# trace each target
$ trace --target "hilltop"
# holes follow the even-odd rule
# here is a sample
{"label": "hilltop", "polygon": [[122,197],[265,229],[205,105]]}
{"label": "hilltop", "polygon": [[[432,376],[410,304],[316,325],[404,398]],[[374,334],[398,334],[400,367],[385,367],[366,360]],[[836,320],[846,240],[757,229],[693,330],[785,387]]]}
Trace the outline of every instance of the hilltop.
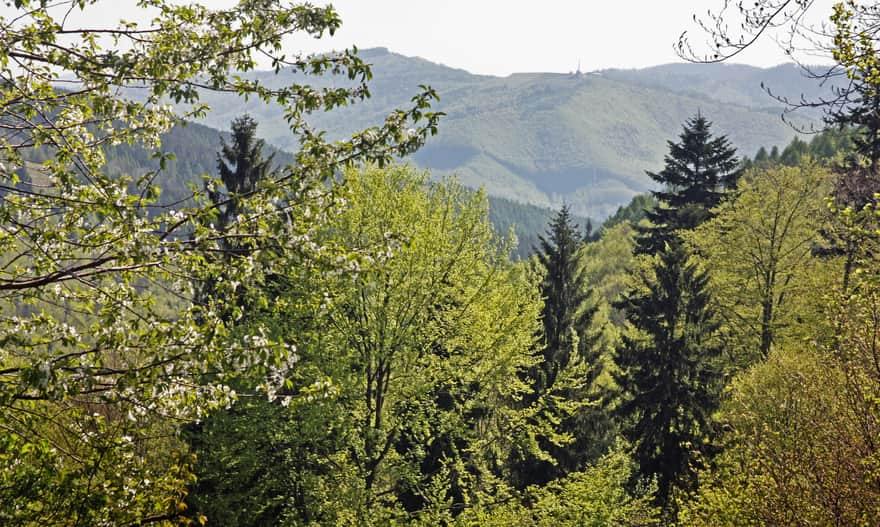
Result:
{"label": "hilltop", "polygon": [[[786,145],[797,132],[779,118],[783,108],[760,87],[763,80],[778,93],[793,97],[818,94],[815,81],[805,78],[793,64],[767,69],[736,65],[675,64],[637,70],[607,70],[582,74],[524,73],[501,77],[477,75],[415,57],[407,57],[380,47],[359,52],[373,66],[372,99],[333,113],[313,115],[315,125],[336,139],[382,121],[391,109],[405,105],[421,83],[433,86],[441,97],[435,108],[446,113],[438,135],[413,157],[418,166],[431,169],[435,175],[456,174],[467,186],[484,186],[491,195],[546,207],[556,207],[567,201],[577,213],[601,219],[639,193],[649,190],[652,184],[643,172],[661,166],[667,140],[677,137],[682,122],[699,110],[714,123],[714,132],[727,135],[740,152],[750,154],[763,145]],[[263,137],[281,149],[296,149],[296,143],[279,112],[253,100],[245,105],[224,104],[224,95],[211,94],[204,98],[214,109],[202,122],[223,130],[235,116],[248,111],[260,121]],[[251,75],[270,86],[292,80],[288,76],[259,72]],[[318,85],[346,84],[338,79],[319,79]],[[815,116],[802,116],[798,122],[806,124]]]}

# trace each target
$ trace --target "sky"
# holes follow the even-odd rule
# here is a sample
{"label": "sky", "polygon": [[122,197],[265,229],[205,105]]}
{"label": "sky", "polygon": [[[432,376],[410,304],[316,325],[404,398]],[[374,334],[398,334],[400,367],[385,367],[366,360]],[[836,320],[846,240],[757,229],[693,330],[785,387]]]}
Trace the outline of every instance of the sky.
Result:
{"label": "sky", "polygon": [[[383,47],[408,56],[417,56],[474,73],[504,76],[516,72],[570,72],[580,66],[582,71],[610,68],[636,68],[681,61],[672,49],[682,31],[688,30],[697,45],[705,40],[693,21],[693,15],[704,16],[709,9],[717,10],[725,0],[543,0],[537,1],[507,0],[335,0],[331,2],[316,0],[317,5],[333,4],[343,19],[343,28],[333,37],[316,41],[300,37],[289,42],[290,51],[319,52],[356,46],[360,48]],[[98,9],[89,12],[89,23],[108,24],[121,17],[138,21],[134,0],[103,0]],[[737,57],[735,62],[767,67],[786,62],[786,57],[773,41],[767,38]],[[815,0],[813,12],[826,17],[834,0]],[[233,0],[202,0],[209,7],[229,7]],[[0,7],[0,13],[8,13],[8,8]]]}
{"label": "sky", "polygon": [[[343,28],[333,40],[341,47],[354,43],[361,47],[383,46],[405,55],[414,55],[476,73],[500,75],[537,71],[568,72],[576,69],[579,60],[583,71],[615,67],[636,68],[681,61],[672,49],[682,31],[690,30],[701,44],[705,39],[693,22],[693,14],[704,15],[709,8],[718,9],[724,0],[541,0],[537,1],[503,0],[337,0],[332,2],[342,16]],[[737,57],[737,62],[766,67],[786,62],[785,56],[774,42],[765,39],[760,45]],[[832,0],[817,0],[816,9],[829,14]]]}

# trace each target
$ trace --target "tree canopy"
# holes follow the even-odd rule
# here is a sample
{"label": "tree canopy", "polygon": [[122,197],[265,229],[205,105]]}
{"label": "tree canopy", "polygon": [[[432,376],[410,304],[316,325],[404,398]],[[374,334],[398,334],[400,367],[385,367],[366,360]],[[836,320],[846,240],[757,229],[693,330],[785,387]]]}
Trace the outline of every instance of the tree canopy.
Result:
{"label": "tree canopy", "polygon": [[[427,110],[435,94],[428,88],[415,96],[411,106],[346,141],[330,143],[307,125],[308,113],[359,101],[368,95],[369,68],[352,50],[309,57],[285,52],[287,35],[317,36],[337,30],[341,22],[333,8],[265,0],[246,1],[224,10],[152,0],[137,5],[155,15],[144,25],[121,21],[107,28],[74,24],[71,10],[87,15],[101,6],[97,1],[41,2],[17,0],[15,15],[0,19],[4,43],[0,56],[0,106],[2,170],[0,293],[4,306],[0,324],[0,424],[5,430],[1,456],[20,462],[3,464],[1,479],[10,481],[27,506],[3,508],[4,523],[93,524],[156,521],[178,517],[191,462],[171,441],[175,420],[200,419],[208,410],[230,404],[237,395],[224,379],[247,372],[273,398],[296,357],[293,343],[272,341],[257,324],[245,335],[236,334],[220,300],[207,307],[192,304],[195,281],[220,274],[214,254],[228,239],[249,246],[249,255],[224,261],[217,299],[233,299],[239,287],[258,292],[266,277],[291,266],[341,267],[333,262],[342,251],[311,242],[337,203],[329,182],[342,167],[357,161],[384,162],[414,150],[434,130],[439,116]],[[231,92],[277,105],[301,143],[295,159],[257,191],[236,196],[244,209],[222,233],[210,220],[226,202],[212,203],[194,189],[195,205],[159,206],[155,171],[110,177],[103,170],[103,147],[120,143],[149,144],[164,167],[158,137],[174,123],[206,112],[199,95],[205,91]],[[255,68],[257,56],[269,57],[274,69],[300,72],[305,80],[273,89],[239,74]],[[308,77],[338,74],[357,82],[350,88],[312,88]],[[38,151],[47,154],[39,165],[28,164],[29,181],[21,181],[17,173]]]}

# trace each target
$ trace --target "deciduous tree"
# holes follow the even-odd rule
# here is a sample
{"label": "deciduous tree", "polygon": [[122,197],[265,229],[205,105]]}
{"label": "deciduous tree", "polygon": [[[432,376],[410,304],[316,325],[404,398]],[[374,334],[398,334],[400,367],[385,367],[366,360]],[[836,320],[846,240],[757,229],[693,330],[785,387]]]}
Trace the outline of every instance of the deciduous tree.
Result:
{"label": "deciduous tree", "polygon": [[[411,108],[392,113],[381,126],[331,144],[306,122],[308,113],[358,101],[368,95],[369,67],[351,51],[308,57],[285,52],[287,35],[317,36],[337,30],[341,22],[333,8],[266,0],[247,0],[225,10],[160,0],[139,1],[138,8],[151,11],[151,21],[140,25],[124,21],[108,26],[88,26],[88,15],[101,7],[97,0],[48,2],[16,0],[14,15],[0,18],[4,44],[0,52],[0,181],[6,193],[0,202],[0,301],[4,302],[0,325],[0,425],[5,430],[0,455],[19,462],[0,466],[0,479],[13,482],[18,501],[2,500],[3,523],[92,525],[157,522],[181,516],[180,500],[189,477],[189,459],[175,455],[175,424],[232,402],[235,394],[224,380],[247,371],[271,398],[293,365],[290,343],[271,341],[257,324],[246,335],[234,334],[221,306],[193,306],[193,280],[219,275],[215,254],[227,239],[249,245],[250,255],[223,262],[223,284],[215,298],[233,299],[240,286],[256,292],[269,274],[298,265],[332,268],[339,251],[311,242],[337,202],[326,184],[344,165],[361,160],[386,161],[413,151],[436,126],[438,116],[427,111],[434,92],[427,89],[414,98]],[[205,113],[198,96],[203,90],[239,93],[276,105],[302,142],[296,160],[255,193],[239,196],[248,212],[222,233],[207,221],[222,204],[205,202],[195,207],[162,203],[153,171],[110,178],[103,170],[103,146],[124,142],[156,147],[159,135],[177,121]],[[268,56],[273,67],[303,74],[293,83],[274,89],[240,74],[255,68],[257,56]],[[340,73],[354,82],[353,87],[313,88],[308,77]],[[15,170],[39,158],[40,166],[28,165],[30,182],[19,182]]]}
{"label": "deciduous tree", "polygon": [[821,279],[828,276],[826,266],[812,255],[827,208],[824,197],[830,186],[830,174],[813,164],[799,166],[759,169],[748,173],[740,184],[736,197],[727,201],[718,208],[714,219],[683,235],[699,263],[708,271],[716,310],[723,319],[728,351],[736,351],[739,361],[746,364],[767,357],[772,346],[789,337],[796,338],[809,334],[822,317],[815,308],[822,303],[817,299],[824,288]]}
{"label": "deciduous tree", "polygon": [[[286,282],[297,289],[284,289],[262,318],[285,335],[307,334],[299,340],[297,371],[285,393],[305,393],[321,398],[321,412],[292,402],[291,408],[228,414],[222,420],[259,437],[220,434],[216,426],[198,447],[205,460],[203,478],[223,485],[196,487],[198,506],[209,518],[228,509],[231,502],[253,511],[252,486],[291,521],[349,525],[383,524],[407,519],[429,525],[452,521],[464,508],[507,490],[504,464],[511,450],[529,442],[536,405],[522,405],[530,387],[521,379],[536,363],[533,351],[539,323],[540,300],[528,266],[508,262],[511,244],[496,237],[488,221],[486,197],[451,182],[431,183],[411,166],[345,172],[345,207],[314,241],[361,249],[392,247],[388,253],[372,251],[374,261],[351,260],[360,269],[356,275],[322,272]],[[279,482],[272,466],[253,466],[251,448],[264,459],[277,458],[291,480]],[[306,309],[302,299],[312,288],[329,294]],[[241,469],[230,474],[223,458],[237,451]],[[272,417],[265,423],[252,423],[262,414]],[[327,385],[316,392],[310,388],[326,381]]]}

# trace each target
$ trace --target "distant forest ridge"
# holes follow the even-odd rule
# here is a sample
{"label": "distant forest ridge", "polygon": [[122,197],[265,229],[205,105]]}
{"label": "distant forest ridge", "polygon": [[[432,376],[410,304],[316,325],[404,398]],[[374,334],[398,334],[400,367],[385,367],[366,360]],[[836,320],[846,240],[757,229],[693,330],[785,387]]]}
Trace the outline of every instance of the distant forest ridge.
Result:
{"label": "distant forest ridge", "polygon": [[[767,94],[762,84],[780,96],[814,98],[829,93],[830,86],[819,86],[792,64],[765,69],[739,65],[672,64],[636,70],[613,69],[579,74],[521,73],[503,77],[477,75],[415,57],[407,57],[382,48],[359,50],[359,55],[372,65],[371,98],[338,111],[311,115],[312,124],[332,138],[343,138],[358,130],[382,122],[391,110],[406,105],[421,83],[435,87],[441,99],[433,108],[446,113],[440,124],[440,132],[411,158],[419,167],[431,169],[435,177],[453,174],[471,188],[483,187],[493,196],[553,209],[567,203],[575,214],[603,220],[638,194],[654,189],[644,171],[661,167],[668,140],[681,133],[681,123],[699,111],[713,123],[713,133],[727,135],[740,155],[753,154],[760,146],[788,144],[797,132],[780,118],[784,105]],[[257,101],[232,104],[226,95],[205,93],[203,100],[213,108],[202,123],[223,130],[234,117],[247,111],[261,123],[260,133],[270,143],[282,149],[296,149],[296,142],[279,112]],[[292,80],[289,75],[257,72],[249,76],[270,87]],[[817,113],[789,116],[796,126],[819,125]],[[350,82],[342,77],[313,79],[316,86],[343,86]]]}

